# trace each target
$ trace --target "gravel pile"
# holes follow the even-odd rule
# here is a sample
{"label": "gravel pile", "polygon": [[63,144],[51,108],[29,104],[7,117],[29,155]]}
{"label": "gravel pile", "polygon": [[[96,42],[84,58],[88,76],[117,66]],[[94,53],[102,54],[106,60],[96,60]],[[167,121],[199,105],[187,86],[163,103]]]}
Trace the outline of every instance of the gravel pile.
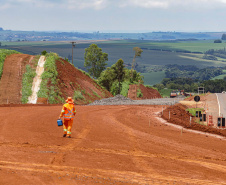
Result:
{"label": "gravel pile", "polygon": [[136,100],[132,100],[128,98],[121,95],[117,95],[114,97],[108,98],[94,101],[93,103],[89,104],[90,105],[173,105],[184,99],[183,97],[181,98],[164,98],[152,99]]}
{"label": "gravel pile", "polygon": [[127,104],[131,104],[135,101],[130,99],[130,98],[125,97],[122,95],[116,95],[115,97],[107,98],[99,100],[97,100],[90,104],[88,105],[120,105]]}

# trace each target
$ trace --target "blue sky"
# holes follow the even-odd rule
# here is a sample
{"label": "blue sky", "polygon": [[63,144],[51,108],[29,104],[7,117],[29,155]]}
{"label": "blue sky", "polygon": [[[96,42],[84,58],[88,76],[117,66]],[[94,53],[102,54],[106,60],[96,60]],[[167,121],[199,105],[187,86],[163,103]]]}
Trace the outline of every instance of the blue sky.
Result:
{"label": "blue sky", "polygon": [[215,31],[217,32],[226,31],[226,26],[225,22],[226,14],[226,0],[0,0],[0,27],[5,29],[29,31],[78,31],[91,32],[95,31],[106,32],[140,32],[163,31],[179,31],[192,32]]}

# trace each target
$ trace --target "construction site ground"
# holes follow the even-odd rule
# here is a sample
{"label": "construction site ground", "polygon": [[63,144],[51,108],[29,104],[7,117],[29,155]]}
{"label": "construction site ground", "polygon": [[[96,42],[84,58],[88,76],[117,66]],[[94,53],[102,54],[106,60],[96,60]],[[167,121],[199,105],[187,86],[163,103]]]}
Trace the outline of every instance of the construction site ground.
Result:
{"label": "construction site ground", "polygon": [[0,185],[10,185],[21,184],[25,185],[40,184],[63,184],[61,185],[73,184],[166,184],[226,184],[226,154],[225,139],[184,131],[182,133],[180,129],[165,124],[160,120],[159,114],[165,106],[155,105],[140,105],[86,106],[76,106],[77,113],[72,130],[72,138],[63,138],[63,128],[57,126],[57,121],[62,107],[58,105],[54,106],[42,105],[20,105],[16,106],[10,105],[6,106],[2,105],[0,108],[0,149],[1,153],[0,168]]}
{"label": "construction site ground", "polygon": [[[63,138],[63,128],[57,126],[57,120],[63,105],[24,105],[20,104],[22,76],[25,70],[25,65],[32,62],[32,56],[22,55],[13,55],[6,59],[0,87],[0,150],[1,157],[0,162],[0,185],[15,185],[19,184],[28,185],[44,184],[49,185],[70,185],[117,184],[121,185],[142,184],[176,184],[180,185],[189,184],[226,184],[226,141],[222,134],[214,132],[217,136],[192,132],[175,127],[165,123],[165,119],[171,123],[189,128],[189,116],[184,105],[178,104],[174,106],[166,105],[98,105],[92,106],[76,105],[77,112],[72,129],[72,138]],[[102,90],[88,77],[65,61],[58,61],[57,65],[60,88],[65,97],[72,96],[75,89],[79,87],[85,92],[86,103],[98,99],[95,93],[99,95],[99,99],[113,97],[110,93]],[[158,96],[155,92],[145,91],[140,87],[145,98],[150,99]],[[213,95],[208,109],[217,110],[216,102]],[[203,106],[204,99],[211,96],[201,97],[200,106]],[[200,126],[196,126],[197,130],[206,131]],[[185,101],[191,106],[196,106],[193,102]],[[131,95],[136,99],[134,90]],[[169,110],[171,111],[170,119],[168,120]],[[161,111],[166,118],[162,119]],[[80,104],[85,103],[81,101],[75,103]],[[93,94],[89,100],[89,95]],[[66,72],[70,70],[70,74]]]}

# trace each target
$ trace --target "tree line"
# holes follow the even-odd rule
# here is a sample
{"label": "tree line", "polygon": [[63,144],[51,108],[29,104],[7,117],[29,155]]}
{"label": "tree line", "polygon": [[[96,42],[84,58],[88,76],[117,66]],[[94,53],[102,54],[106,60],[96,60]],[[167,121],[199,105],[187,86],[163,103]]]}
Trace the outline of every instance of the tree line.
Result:
{"label": "tree line", "polygon": [[221,93],[222,91],[226,91],[226,78],[222,79],[210,80],[199,81],[194,79],[188,78],[164,78],[160,84],[157,84],[153,86],[159,90],[159,91],[165,88],[170,89],[176,89],[185,90],[185,92],[198,92],[198,87],[203,87],[205,88],[205,92],[217,93]]}
{"label": "tree line", "polygon": [[213,78],[222,74],[223,74],[223,69],[218,67],[219,68],[213,67],[209,67],[201,69],[200,69],[195,66],[187,65],[180,65],[175,64],[171,65],[166,65],[166,69],[165,72],[166,78],[189,78],[199,80],[197,81],[209,80]]}
{"label": "tree line", "polygon": [[120,59],[114,64],[110,67],[106,67],[108,59],[108,54],[103,52],[101,48],[99,48],[96,44],[92,44],[87,48],[85,50],[84,58],[85,60],[84,65],[87,69],[88,73],[97,81],[97,83],[106,89],[114,95],[118,94],[122,94],[127,97],[128,90],[129,88],[129,84],[139,83],[143,83],[143,76],[142,76],[133,68],[136,64],[136,58],[141,56],[141,53],[144,51],[138,47],[134,47],[133,49],[134,53],[135,51],[131,67],[131,69],[128,69],[125,67],[123,59]]}

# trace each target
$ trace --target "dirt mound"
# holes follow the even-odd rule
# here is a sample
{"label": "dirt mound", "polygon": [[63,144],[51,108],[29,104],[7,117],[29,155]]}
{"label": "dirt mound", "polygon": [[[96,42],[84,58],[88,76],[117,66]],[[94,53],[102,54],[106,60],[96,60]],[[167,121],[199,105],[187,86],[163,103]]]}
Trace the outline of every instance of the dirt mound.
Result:
{"label": "dirt mound", "polygon": [[[206,101],[207,97],[210,93],[206,93],[205,95],[201,94],[203,95],[195,95],[200,97],[200,101]],[[194,101],[194,97],[196,96],[190,96],[186,98],[186,101]]]}
{"label": "dirt mound", "polygon": [[122,95],[116,95],[115,97],[107,98],[99,100],[97,100],[90,104],[88,105],[121,105],[121,104],[134,102],[134,101],[130,99],[125,97]]}
{"label": "dirt mound", "polygon": [[192,120],[190,125],[190,118],[191,114],[187,111],[186,110],[188,107],[179,103],[179,104],[174,105],[166,108],[163,112],[163,113],[162,117],[169,122],[173,123],[174,124],[182,126],[189,129],[196,130],[209,133],[215,134],[223,136],[226,136],[226,130],[223,130],[212,127],[207,126],[196,123],[195,121],[197,118],[192,116]]}
{"label": "dirt mound", "polygon": [[94,100],[98,100],[104,98],[112,97],[113,95],[108,91],[103,89],[91,78],[76,68],[70,63],[65,60],[61,59],[59,59],[56,63],[58,74],[58,86],[60,91],[65,99],[69,96],[74,97],[74,95],[75,91],[80,92],[82,96],[75,98],[75,103],[78,104],[87,104],[93,102]]}
{"label": "dirt mound", "polygon": [[[146,87],[142,84],[136,85],[138,84],[133,84],[132,86],[131,84],[128,92],[128,98],[132,99],[133,100],[150,99],[157,98],[161,98],[161,97],[160,93],[156,90],[152,88],[148,87]],[[139,91],[142,93],[141,97],[137,97],[137,93],[139,93]]]}
{"label": "dirt mound", "polygon": [[21,103],[22,91],[22,78],[24,73],[26,69],[26,65],[30,63],[34,57],[34,56],[23,54],[13,54],[6,57],[3,68],[3,72],[0,85],[0,104],[15,103]]}

